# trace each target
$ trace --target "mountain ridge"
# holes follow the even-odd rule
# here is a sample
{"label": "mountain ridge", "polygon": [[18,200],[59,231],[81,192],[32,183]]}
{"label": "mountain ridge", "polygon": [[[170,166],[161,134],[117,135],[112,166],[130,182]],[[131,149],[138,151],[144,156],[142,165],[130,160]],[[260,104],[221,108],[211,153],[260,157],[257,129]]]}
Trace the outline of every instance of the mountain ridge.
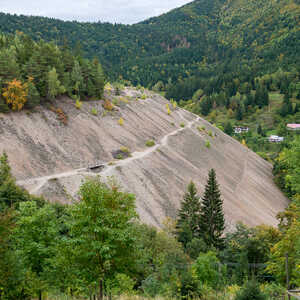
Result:
{"label": "mountain ridge", "polygon": [[[280,67],[285,69],[298,67],[299,59],[296,52],[300,50],[299,39],[300,6],[297,0],[266,1],[258,0],[253,1],[235,0],[230,1],[218,0],[211,1],[203,0],[197,0],[160,16],[152,18],[136,24],[130,25],[103,23],[92,23],[66,22],[48,18],[15,16],[0,14],[0,30],[11,33],[17,30],[23,31],[37,39],[53,40],[63,45],[66,36],[73,48],[79,40],[87,57],[97,56],[103,63],[111,80],[127,79],[136,85],[153,86],[161,80],[166,86],[170,80],[175,85],[182,80],[194,76],[205,79],[207,81],[215,79],[205,94],[211,94],[215,86],[215,93],[224,85],[228,85],[233,78],[238,77],[244,80],[269,72],[274,72]],[[192,95],[188,92],[185,99],[189,99]]]}

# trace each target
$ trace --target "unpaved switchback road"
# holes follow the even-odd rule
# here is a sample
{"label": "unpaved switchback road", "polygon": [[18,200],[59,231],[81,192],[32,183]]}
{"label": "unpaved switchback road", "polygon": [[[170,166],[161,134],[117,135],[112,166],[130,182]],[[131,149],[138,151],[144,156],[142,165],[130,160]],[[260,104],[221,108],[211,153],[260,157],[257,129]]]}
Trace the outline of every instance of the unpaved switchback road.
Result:
{"label": "unpaved switchback road", "polygon": [[[70,171],[44,176],[22,180],[15,182],[19,185],[26,188],[30,193],[35,194],[39,194],[39,192],[46,183],[50,180],[63,178],[72,176],[77,175],[92,176],[96,176],[100,175],[105,176],[112,170],[118,167],[124,166],[133,161],[136,160],[142,159],[154,152],[161,146],[167,146],[168,140],[171,136],[174,136],[183,131],[191,128],[194,124],[198,122],[200,118],[195,115],[196,119],[190,121],[183,127],[175,130],[169,133],[162,138],[161,141],[154,146],[146,149],[142,151],[133,152],[130,157],[122,160],[116,161],[111,165],[107,162],[103,164],[104,169],[99,173],[88,172],[88,168],[83,168],[75,169]],[[183,121],[187,121],[182,112],[181,109],[175,111],[178,115]]]}

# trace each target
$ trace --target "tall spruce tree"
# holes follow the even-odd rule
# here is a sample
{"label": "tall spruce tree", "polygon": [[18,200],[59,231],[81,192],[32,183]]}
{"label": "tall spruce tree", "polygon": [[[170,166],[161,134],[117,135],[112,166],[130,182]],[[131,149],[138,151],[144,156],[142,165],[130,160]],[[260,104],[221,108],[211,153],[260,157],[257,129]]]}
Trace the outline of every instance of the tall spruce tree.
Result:
{"label": "tall spruce tree", "polygon": [[214,169],[209,170],[209,177],[205,189],[205,191],[201,206],[200,223],[200,232],[201,236],[207,245],[219,249],[223,247],[223,240],[222,235],[225,228],[225,222],[223,210],[223,202],[221,198],[221,194],[219,188],[216,178],[216,174]]}
{"label": "tall spruce tree", "polygon": [[199,237],[199,222],[201,205],[200,198],[197,194],[197,190],[195,184],[191,181],[188,186],[186,194],[184,196],[178,215],[176,230],[177,237],[179,242],[181,242],[186,249],[187,244],[191,242],[194,239]]}

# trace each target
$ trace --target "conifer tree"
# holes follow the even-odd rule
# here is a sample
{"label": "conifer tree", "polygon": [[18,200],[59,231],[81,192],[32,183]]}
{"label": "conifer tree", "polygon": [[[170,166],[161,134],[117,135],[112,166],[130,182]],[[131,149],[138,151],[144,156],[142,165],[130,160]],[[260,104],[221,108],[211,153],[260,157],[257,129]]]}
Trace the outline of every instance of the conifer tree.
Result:
{"label": "conifer tree", "polygon": [[76,93],[78,95],[80,94],[82,86],[83,86],[83,82],[82,71],[79,62],[76,60],[74,64],[74,66],[71,75],[71,79],[73,87],[73,89]]}
{"label": "conifer tree", "polygon": [[48,84],[48,97],[51,99],[55,98],[56,96],[60,94],[61,90],[61,85],[59,80],[58,79],[58,75],[55,68],[53,68],[53,69],[49,71],[47,80]]}
{"label": "conifer tree", "polygon": [[296,105],[294,109],[294,114],[298,113],[300,111],[300,107],[299,103],[296,103]]}
{"label": "conifer tree", "polygon": [[93,79],[95,87],[95,96],[101,98],[103,95],[105,82],[104,73],[101,64],[97,61],[99,60],[94,60],[93,63],[94,64],[92,74]]}
{"label": "conifer tree", "polygon": [[35,85],[32,77],[30,77],[27,82],[28,94],[27,99],[28,99],[25,105],[28,108],[32,108],[36,106],[40,103],[40,95]]}
{"label": "conifer tree", "polygon": [[223,240],[222,235],[225,228],[225,223],[223,209],[223,202],[221,198],[221,194],[219,188],[216,178],[216,174],[214,169],[209,170],[209,177],[205,189],[205,191],[201,207],[200,222],[200,234],[203,239],[208,246],[214,247],[218,249],[222,248],[223,244]]}
{"label": "conifer tree", "polygon": [[176,232],[179,243],[180,242],[185,246],[195,238],[199,238],[199,221],[201,205],[199,196],[197,194],[197,190],[194,183],[191,181],[188,186],[186,194],[184,196],[183,202],[181,203],[181,207],[179,211],[176,229],[178,230]]}
{"label": "conifer tree", "polygon": [[240,104],[239,103],[236,111],[236,115],[235,116],[238,121],[239,119],[239,121],[243,119],[243,113],[242,108]]}
{"label": "conifer tree", "polygon": [[232,123],[228,121],[225,125],[224,132],[225,130],[225,133],[231,136],[232,135],[234,131],[232,125],[230,124]]}
{"label": "conifer tree", "polygon": [[262,135],[263,135],[263,130],[261,124],[259,124],[257,130],[257,134]]}

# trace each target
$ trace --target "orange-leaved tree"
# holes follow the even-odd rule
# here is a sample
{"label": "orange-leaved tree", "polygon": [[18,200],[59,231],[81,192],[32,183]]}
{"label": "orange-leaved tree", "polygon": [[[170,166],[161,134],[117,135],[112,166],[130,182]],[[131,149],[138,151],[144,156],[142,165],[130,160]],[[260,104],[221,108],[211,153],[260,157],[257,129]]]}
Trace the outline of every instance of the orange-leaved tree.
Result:
{"label": "orange-leaved tree", "polygon": [[7,86],[4,90],[3,96],[5,99],[7,104],[11,106],[12,110],[18,110],[18,111],[22,109],[27,101],[28,91],[28,87],[26,83],[23,84],[22,82],[16,79],[12,80],[12,81],[8,82]]}

